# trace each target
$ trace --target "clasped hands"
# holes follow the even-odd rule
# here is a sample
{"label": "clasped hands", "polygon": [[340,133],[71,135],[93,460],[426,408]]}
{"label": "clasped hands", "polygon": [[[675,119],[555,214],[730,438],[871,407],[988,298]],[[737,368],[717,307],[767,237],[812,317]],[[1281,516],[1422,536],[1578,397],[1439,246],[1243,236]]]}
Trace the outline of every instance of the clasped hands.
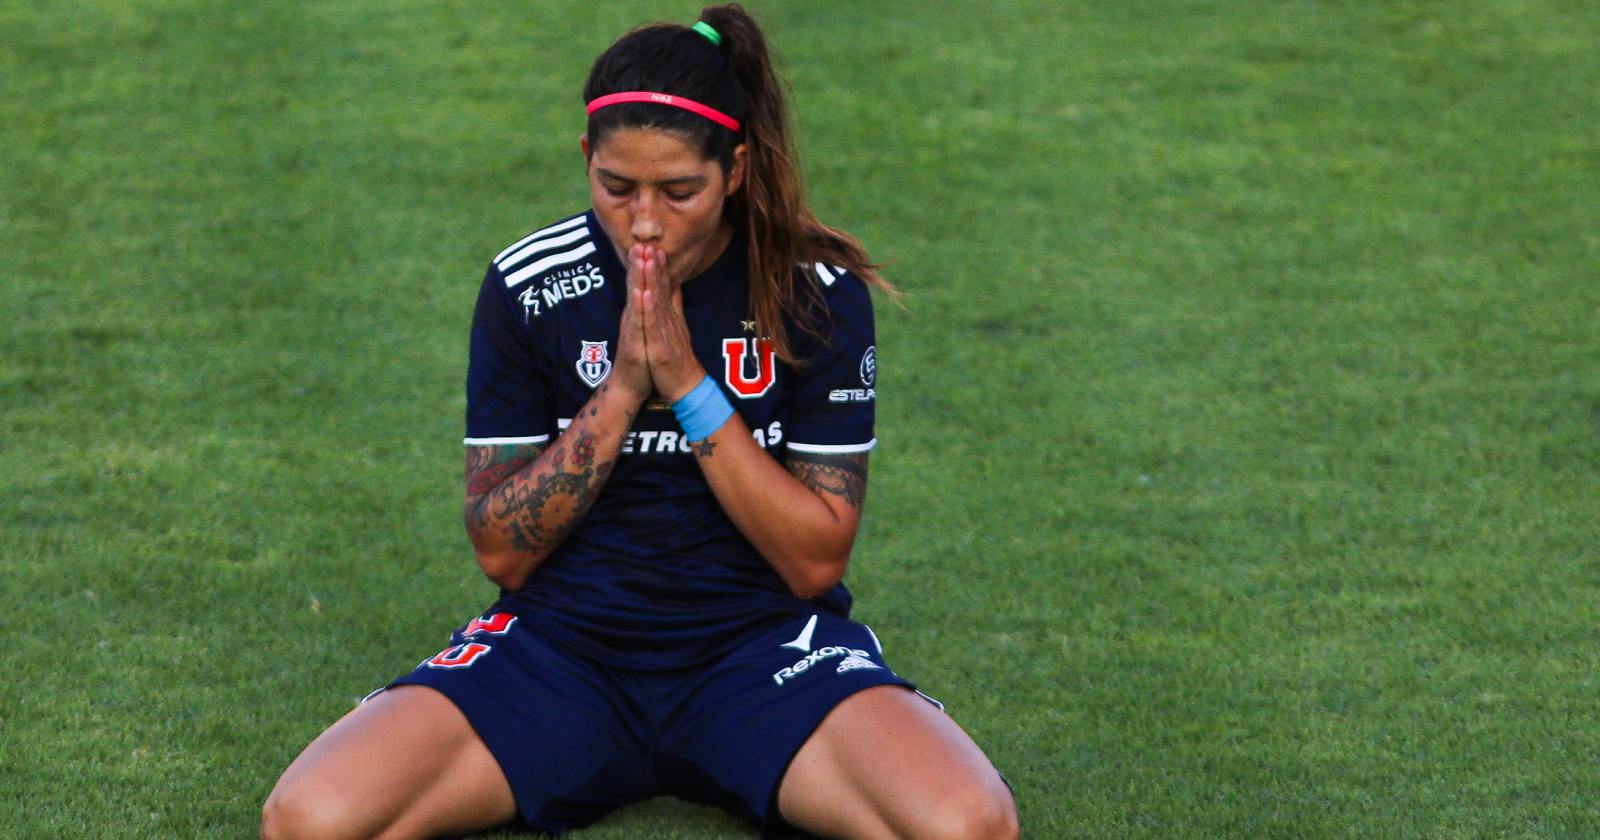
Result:
{"label": "clasped hands", "polygon": [[668,275],[665,252],[653,245],[636,243],[627,251],[627,300],[621,317],[617,361],[612,377],[616,385],[626,390],[642,403],[654,394],[670,404],[682,398],[705,377],[705,370],[694,355],[683,307],[681,281],[675,281]]}

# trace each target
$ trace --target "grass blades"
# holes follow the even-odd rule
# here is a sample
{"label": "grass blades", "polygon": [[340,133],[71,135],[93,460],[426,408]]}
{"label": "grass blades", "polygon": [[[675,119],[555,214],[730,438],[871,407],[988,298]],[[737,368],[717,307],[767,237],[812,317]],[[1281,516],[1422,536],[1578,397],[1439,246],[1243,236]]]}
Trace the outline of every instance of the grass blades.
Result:
{"label": "grass blades", "polygon": [[[791,82],[811,196],[822,217],[862,237],[910,295],[908,308],[879,307],[880,421],[869,506],[849,580],[896,668],[945,701],[1016,787],[1030,837],[1586,837],[1600,831],[1596,663],[1600,658],[1600,236],[1593,197],[1600,193],[1600,19],[1584,3],[829,3],[755,3]],[[485,6],[406,2],[11,2],[0,15],[0,629],[0,837],[250,837],[261,801],[297,750],[365,693],[444,645],[450,629],[493,599],[459,530],[461,397],[470,304],[486,259],[525,231],[586,205],[577,145],[587,64],[622,30],[647,19],[692,21],[698,6],[623,2]],[[753,837],[719,812],[655,799],[574,835],[582,839]]]}

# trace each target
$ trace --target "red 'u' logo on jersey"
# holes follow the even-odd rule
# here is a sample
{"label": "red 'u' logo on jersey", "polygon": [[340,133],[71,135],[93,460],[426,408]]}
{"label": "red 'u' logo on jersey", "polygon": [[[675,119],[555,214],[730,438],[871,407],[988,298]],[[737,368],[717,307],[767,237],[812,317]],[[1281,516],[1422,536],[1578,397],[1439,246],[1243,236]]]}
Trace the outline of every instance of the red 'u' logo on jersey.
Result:
{"label": "red 'u' logo on jersey", "polygon": [[725,360],[724,381],[740,398],[749,399],[763,396],[772,386],[776,378],[775,352],[771,340],[765,338],[755,339],[755,365],[748,364],[746,356],[751,340],[743,338],[725,338],[722,343],[722,352]]}

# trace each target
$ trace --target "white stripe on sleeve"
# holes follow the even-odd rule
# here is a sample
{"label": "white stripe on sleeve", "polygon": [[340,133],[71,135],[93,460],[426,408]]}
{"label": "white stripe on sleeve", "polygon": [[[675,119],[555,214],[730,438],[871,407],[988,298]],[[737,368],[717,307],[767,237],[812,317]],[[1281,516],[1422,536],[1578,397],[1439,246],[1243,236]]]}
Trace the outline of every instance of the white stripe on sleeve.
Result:
{"label": "white stripe on sleeve", "polygon": [[581,247],[549,256],[535,262],[521,269],[506,277],[506,286],[510,288],[555,266],[573,262],[596,251],[596,247],[593,242],[587,242]]}
{"label": "white stripe on sleeve", "polygon": [[512,255],[498,262],[497,266],[503,271],[512,267],[535,254],[555,249],[582,240],[590,234],[587,226],[564,234],[532,242]]}
{"label": "white stripe on sleeve", "polygon": [[513,444],[541,444],[550,441],[550,434],[536,436],[516,437],[490,437],[480,438],[468,437],[464,438],[464,444],[470,446],[506,445]]}
{"label": "white stripe on sleeve", "polygon": [[498,263],[508,255],[532,241],[542,236],[567,230],[586,223],[586,215],[580,215],[557,224],[536,231],[509,246],[494,258],[493,262]]}
{"label": "white stripe on sleeve", "polygon": [[799,443],[794,441],[788,441],[786,445],[789,449],[800,452],[819,454],[845,454],[867,452],[874,448],[877,442],[876,437],[864,444],[827,445]]}

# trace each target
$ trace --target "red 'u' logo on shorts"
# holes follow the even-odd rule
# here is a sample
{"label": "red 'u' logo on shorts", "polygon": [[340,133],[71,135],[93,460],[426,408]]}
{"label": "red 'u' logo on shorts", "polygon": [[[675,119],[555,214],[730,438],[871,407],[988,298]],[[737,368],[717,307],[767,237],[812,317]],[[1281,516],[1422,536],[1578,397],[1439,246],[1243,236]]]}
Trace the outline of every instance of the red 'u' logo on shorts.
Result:
{"label": "red 'u' logo on shorts", "polygon": [[466,668],[474,664],[477,659],[491,651],[490,645],[478,643],[465,643],[448,648],[426,661],[426,665],[435,668],[451,669]]}
{"label": "red 'u' logo on shorts", "polygon": [[478,633],[487,633],[493,635],[505,635],[517,619],[512,613],[496,613],[478,618],[474,618],[461,633],[464,638]]}

